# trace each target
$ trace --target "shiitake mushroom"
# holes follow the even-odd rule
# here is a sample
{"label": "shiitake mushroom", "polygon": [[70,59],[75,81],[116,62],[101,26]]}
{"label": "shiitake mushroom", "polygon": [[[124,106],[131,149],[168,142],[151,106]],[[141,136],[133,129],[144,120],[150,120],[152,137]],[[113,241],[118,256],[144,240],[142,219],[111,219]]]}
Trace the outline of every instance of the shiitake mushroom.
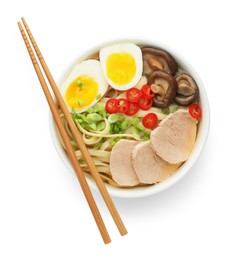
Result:
{"label": "shiitake mushroom", "polygon": [[153,71],[157,71],[158,70],[167,72],[168,74],[175,75],[178,69],[178,67],[173,57],[167,52],[163,50],[155,48],[149,47],[144,47],[142,48],[143,60],[143,72],[148,78]]}
{"label": "shiitake mushroom", "polygon": [[153,106],[161,108],[165,108],[169,106],[173,100],[176,94],[177,90],[177,85],[176,81],[173,76],[163,71],[155,71],[150,74],[148,81],[149,85],[151,85],[151,90],[156,93],[155,97],[153,99]]}
{"label": "shiitake mushroom", "polygon": [[185,73],[177,74],[178,68],[177,64],[173,57],[167,52],[163,50],[151,47],[142,47],[143,61],[143,74],[148,78],[148,82],[151,86],[152,91],[156,93],[153,102],[153,106],[157,107],[164,108],[168,107],[174,100],[178,105],[187,106],[193,103],[197,98],[199,93],[197,84],[193,78],[189,74]]}
{"label": "shiitake mushroom", "polygon": [[187,106],[191,104],[197,99],[199,92],[198,87],[195,81],[189,74],[185,73],[183,73],[176,75],[175,78],[178,87],[177,92],[174,99],[176,103],[183,106]]}

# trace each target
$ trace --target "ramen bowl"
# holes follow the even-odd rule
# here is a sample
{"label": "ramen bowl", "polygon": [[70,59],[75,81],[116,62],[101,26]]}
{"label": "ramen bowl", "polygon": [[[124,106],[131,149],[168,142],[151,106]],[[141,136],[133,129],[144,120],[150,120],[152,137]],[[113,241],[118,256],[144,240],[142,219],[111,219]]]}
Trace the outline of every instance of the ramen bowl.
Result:
{"label": "ramen bowl", "polygon": [[[184,177],[190,170],[197,161],[201,154],[206,142],[208,136],[210,116],[208,98],[203,84],[197,72],[187,60],[179,53],[170,47],[162,43],[155,40],[129,39],[122,39],[104,43],[94,47],[81,55],[77,55],[77,57],[64,71],[61,75],[60,80],[58,80],[58,87],[61,83],[76,64],[90,57],[97,52],[103,47],[125,42],[130,42],[140,46],[150,46],[164,50],[170,54],[175,60],[180,68],[192,76],[199,88],[199,100],[202,110],[202,117],[198,125],[198,129],[195,143],[191,153],[186,161],[168,178],[162,182],[150,185],[126,188],[116,187],[106,183],[106,187],[110,194],[112,196],[124,198],[134,198],[143,197],[155,194],[171,187]],[[55,122],[50,112],[49,118],[51,135],[56,150],[59,156],[69,171],[73,174],[75,174],[66,152],[65,151],[60,141]],[[94,181],[88,173],[86,176],[89,185],[94,189],[98,189]]]}

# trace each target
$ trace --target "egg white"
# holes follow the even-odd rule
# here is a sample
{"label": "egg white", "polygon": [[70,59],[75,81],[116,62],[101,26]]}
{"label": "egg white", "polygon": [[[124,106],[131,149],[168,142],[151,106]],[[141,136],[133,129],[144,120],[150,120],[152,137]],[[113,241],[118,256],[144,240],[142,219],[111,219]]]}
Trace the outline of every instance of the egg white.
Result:
{"label": "egg white", "polygon": [[[108,46],[101,48],[99,53],[100,61],[106,81],[108,82],[110,86],[118,90],[122,90],[123,91],[135,86],[139,81],[142,75],[143,68],[142,53],[140,47],[132,43],[121,43],[109,46]],[[107,73],[106,63],[108,58],[110,54],[115,53],[121,53],[123,52],[128,53],[132,55],[135,61],[136,67],[136,73],[132,80],[129,83],[122,85],[115,84],[108,76]]]}
{"label": "egg white", "polygon": [[[60,86],[60,91],[65,101],[65,96],[67,89],[72,82],[78,77],[82,75],[87,75],[95,80],[98,85],[98,90],[97,95],[101,97],[104,95],[107,90],[108,86],[108,84],[104,77],[102,69],[99,60],[90,59],[82,62],[76,65],[67,76]],[[80,113],[85,111],[90,107],[94,105],[99,101],[95,98],[92,103],[85,107],[80,109],[75,109],[75,112]],[[73,109],[67,104],[67,106],[70,112]]]}

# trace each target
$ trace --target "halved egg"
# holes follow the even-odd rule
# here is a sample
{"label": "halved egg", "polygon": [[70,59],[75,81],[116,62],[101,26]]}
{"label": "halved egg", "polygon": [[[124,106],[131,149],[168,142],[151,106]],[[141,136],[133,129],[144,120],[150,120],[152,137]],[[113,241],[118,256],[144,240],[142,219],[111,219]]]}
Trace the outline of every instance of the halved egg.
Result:
{"label": "halved egg", "polygon": [[85,61],[84,61],[74,67],[70,73],[61,85],[60,88],[61,93],[64,99],[66,104],[70,111],[73,110],[78,113],[84,112],[90,107],[97,103],[100,98],[104,95],[108,87],[108,84],[104,77],[102,69],[99,61],[97,60],[90,59]]}
{"label": "halved egg", "polygon": [[123,91],[135,86],[141,78],[143,69],[142,54],[140,47],[132,43],[120,43],[114,45],[108,46],[101,49],[99,55],[101,64],[106,81],[108,82],[110,86],[118,90],[122,90]]}

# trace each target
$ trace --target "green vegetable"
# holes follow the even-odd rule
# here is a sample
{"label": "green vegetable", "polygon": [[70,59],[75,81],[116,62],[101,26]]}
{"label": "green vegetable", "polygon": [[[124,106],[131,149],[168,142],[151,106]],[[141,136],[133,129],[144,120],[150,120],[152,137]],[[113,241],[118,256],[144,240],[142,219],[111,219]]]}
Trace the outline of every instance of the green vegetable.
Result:
{"label": "green vegetable", "polygon": [[107,118],[111,115],[105,111],[102,113],[102,115],[103,117],[107,119],[109,119]]}
{"label": "green vegetable", "polygon": [[137,125],[136,127],[135,125],[135,129],[139,132],[137,133],[141,133],[146,130],[145,129],[143,126],[139,125]]}
{"label": "green vegetable", "polygon": [[148,132],[145,132],[143,137],[143,141],[144,140],[146,141],[150,139],[150,134],[152,133]]}
{"label": "green vegetable", "polygon": [[78,100],[78,105],[81,107],[84,103],[84,101],[82,100]]}
{"label": "green vegetable", "polygon": [[117,137],[113,139],[110,143],[111,146],[113,146],[121,139],[123,139],[121,137]]}
{"label": "green vegetable", "polygon": [[170,112],[173,113],[177,111],[180,107],[178,106],[173,106],[172,108],[171,106]]}
{"label": "green vegetable", "polygon": [[74,120],[79,118],[78,115],[78,113],[77,115],[75,111],[72,107],[71,111],[71,115],[73,119]]}
{"label": "green vegetable", "polygon": [[84,114],[80,114],[72,113],[73,120],[76,120],[81,123],[81,122],[90,123],[91,123],[90,120],[88,120]]}
{"label": "green vegetable", "polygon": [[83,82],[82,81],[77,79],[75,82],[78,86],[80,91],[81,90],[82,90],[84,86]]}
{"label": "green vegetable", "polygon": [[95,112],[93,107],[90,107],[85,111],[89,114],[90,114]]}
{"label": "green vegetable", "polygon": [[139,139],[140,141],[140,137],[141,138],[139,133],[135,127],[132,129],[132,133],[138,141]]}
{"label": "green vegetable", "polygon": [[167,108],[162,109],[162,113],[166,115],[169,115],[170,114],[170,110],[168,106]]}
{"label": "green vegetable", "polygon": [[96,130],[98,131],[102,131],[106,126],[106,123],[103,121],[99,122],[96,126]]}
{"label": "green vegetable", "polygon": [[94,145],[93,148],[94,149],[96,150],[100,148],[100,147],[103,143],[105,140],[105,138],[101,138],[101,140]]}
{"label": "green vegetable", "polygon": [[162,113],[166,115],[170,115],[168,114],[172,113],[176,112],[179,108],[180,107],[175,105],[173,106],[172,104],[172,106],[162,109]]}
{"label": "green vegetable", "polygon": [[84,164],[86,162],[82,159],[80,159],[78,160],[80,164]]}
{"label": "green vegetable", "polygon": [[112,134],[113,134],[113,124],[111,124],[110,127],[109,133]]}
{"label": "green vegetable", "polygon": [[121,122],[117,121],[113,126],[113,133],[114,133],[118,134],[121,130]]}
{"label": "green vegetable", "polygon": [[89,114],[85,117],[91,122],[89,123],[93,122],[97,122],[102,120],[104,118],[102,116],[97,113],[92,113],[90,114]]}
{"label": "green vegetable", "polygon": [[133,117],[132,120],[131,124],[133,125],[137,125],[140,121],[141,120],[137,117]]}
{"label": "green vegetable", "polygon": [[108,118],[108,120],[110,124],[113,123],[117,122],[118,121],[122,121],[124,118],[125,117],[121,114],[110,114]]}
{"label": "green vegetable", "polygon": [[101,98],[101,94],[99,94],[96,96],[96,100],[100,99]]}
{"label": "green vegetable", "polygon": [[89,124],[89,128],[93,129],[91,130],[96,130],[97,126],[96,127],[96,123],[92,122],[94,123]]}
{"label": "green vegetable", "polygon": [[81,128],[84,128],[86,130],[90,129],[89,128],[89,124],[85,122],[83,122],[79,124],[83,127]]}
{"label": "green vegetable", "polygon": [[[110,114],[106,112],[104,104],[98,103],[92,107],[88,108],[86,112],[80,113],[75,113],[74,108],[71,112],[73,120],[80,123],[81,127],[88,131],[92,130],[97,131],[101,131],[106,128],[106,124],[105,119],[107,119],[110,124],[109,134],[124,134],[126,133],[134,135],[136,140],[145,140],[145,141],[150,139],[150,132],[144,128],[141,124],[141,119],[135,116],[133,117],[124,116],[123,114],[119,113],[114,114]],[[93,149],[99,149],[104,141],[105,138],[103,138],[93,146]],[[116,137],[109,143],[112,147],[121,139],[125,137]]]}
{"label": "green vegetable", "polygon": [[93,110],[95,110],[92,112],[98,112],[96,113],[102,114],[105,110],[105,108],[103,104],[99,103],[97,103],[97,104],[93,106]]}
{"label": "green vegetable", "polygon": [[121,127],[121,129],[124,130],[128,129],[131,125],[131,120],[127,119],[126,119],[122,122]]}

